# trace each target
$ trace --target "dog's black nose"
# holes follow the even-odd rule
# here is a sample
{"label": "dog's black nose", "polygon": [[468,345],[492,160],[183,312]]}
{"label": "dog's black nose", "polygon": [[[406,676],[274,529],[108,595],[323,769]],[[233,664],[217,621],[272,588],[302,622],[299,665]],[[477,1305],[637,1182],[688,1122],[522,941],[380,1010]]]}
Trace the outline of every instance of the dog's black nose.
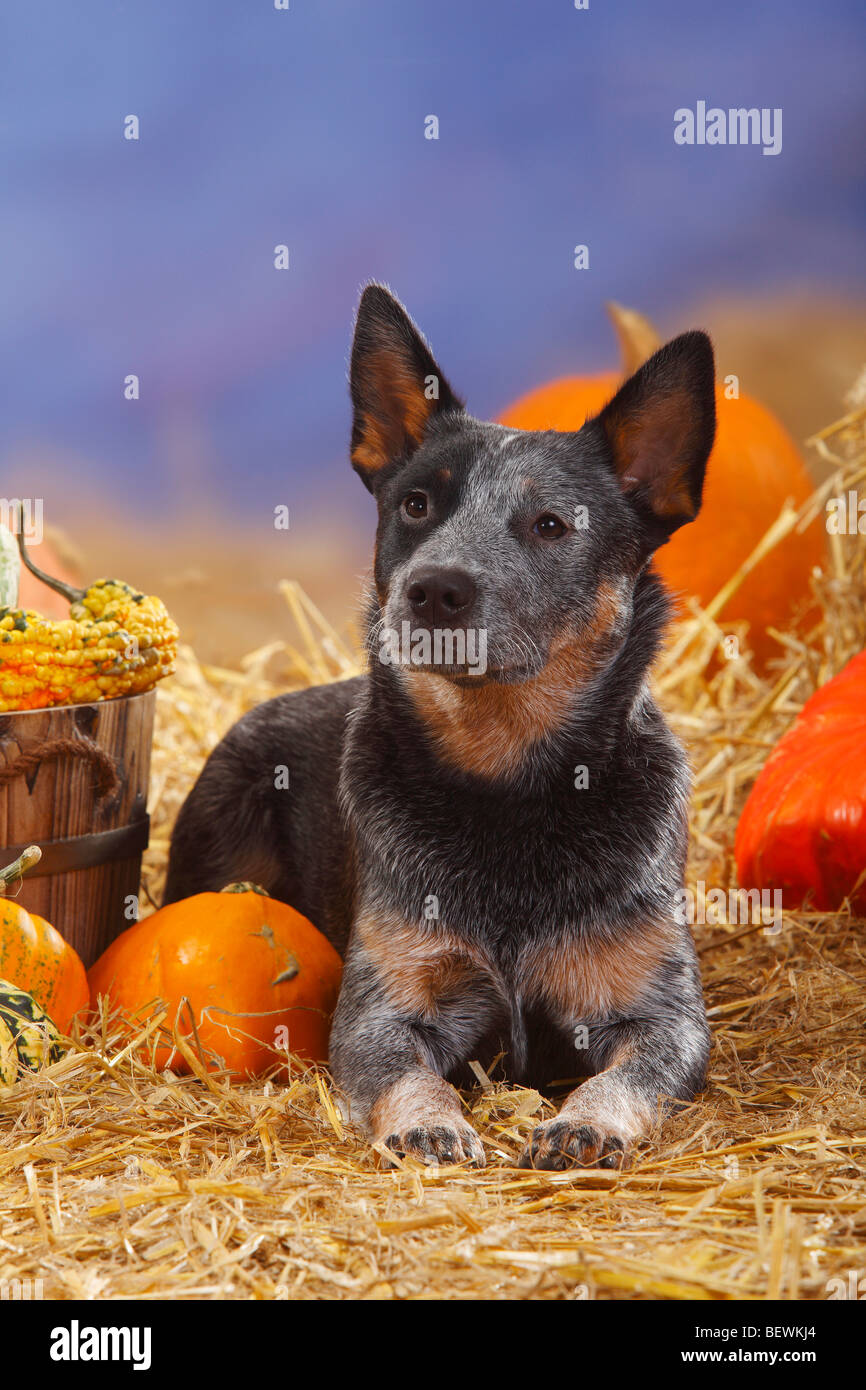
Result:
{"label": "dog's black nose", "polygon": [[470,575],[461,570],[442,567],[421,572],[412,577],[407,590],[407,598],[414,613],[431,626],[449,623],[472,605],[477,595],[476,584]]}

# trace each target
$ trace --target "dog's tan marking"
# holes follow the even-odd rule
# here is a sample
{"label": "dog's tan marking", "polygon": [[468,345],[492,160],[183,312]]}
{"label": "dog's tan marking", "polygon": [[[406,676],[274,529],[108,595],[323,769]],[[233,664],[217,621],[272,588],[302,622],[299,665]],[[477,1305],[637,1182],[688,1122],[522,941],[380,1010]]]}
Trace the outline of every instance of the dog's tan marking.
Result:
{"label": "dog's tan marking", "polygon": [[630,1008],[640,997],[665,958],[670,955],[676,939],[673,923],[657,922],[630,929],[615,941],[568,939],[553,940],[548,944],[530,944],[521,957],[519,978],[524,999],[539,998],[567,1026],[581,1020],[602,1017]]}
{"label": "dog's tan marking", "polygon": [[593,1164],[607,1153],[630,1150],[635,1140],[649,1133],[658,1117],[658,1102],[635,1087],[625,1067],[635,1054],[634,1044],[624,1043],[617,1052],[614,1062],[605,1070],[590,1077],[569,1094],[557,1115],[536,1127],[521,1156],[520,1167],[559,1168],[568,1165],[568,1159],[585,1164]]}
{"label": "dog's tan marking", "polygon": [[375,472],[387,462],[388,448],[388,438],[376,419],[365,413],[361,441],[353,448],[351,456],[354,464],[361,469]]}
{"label": "dog's tan marking", "polygon": [[609,651],[610,641],[622,617],[622,599],[613,584],[600,586],[594,618],[577,632],[564,633],[552,644],[550,656],[541,673],[517,685],[484,683],[475,688],[457,684],[436,673],[400,668],[416,709],[433,735],[441,755],[456,766],[490,779],[512,772],[535,744],[562,726],[576,693],[598,672]]}
{"label": "dog's tan marking", "polygon": [[406,1073],[381,1096],[371,1108],[368,1125],[373,1142],[386,1140],[393,1135],[399,1135],[416,1126],[454,1125],[456,1120],[464,1124],[460,1101],[454,1088],[441,1077],[423,1067],[419,1067]]}
{"label": "dog's tan marking", "polygon": [[494,973],[491,963],[482,952],[432,922],[427,930],[421,925],[408,923],[401,918],[379,915],[357,921],[355,930],[369,959],[375,966],[390,1001],[400,1012],[431,1020],[438,1012],[440,1001],[448,1000],[471,986],[471,981],[484,977],[489,983]]}
{"label": "dog's tan marking", "polygon": [[686,392],[679,392],[649,402],[635,415],[613,415],[602,419],[622,485],[627,492],[643,484],[650,494],[654,510],[661,516],[692,518],[697,514],[684,462],[679,470],[671,469],[671,460],[686,460],[695,453],[690,443],[695,430],[693,398]]}
{"label": "dog's tan marking", "polygon": [[656,1107],[623,1078],[620,1068],[616,1065],[589,1078],[570,1094],[564,1103],[557,1118],[567,1120],[576,1125],[588,1124],[601,1132],[602,1136],[613,1135],[620,1139],[627,1148],[634,1140],[650,1131],[657,1117]]}
{"label": "dog's tan marking", "polygon": [[426,398],[422,385],[399,354],[386,347],[368,355],[363,364],[365,398],[379,401],[378,414],[364,413],[360,439],[352,450],[352,462],[366,471],[375,472],[402,454],[407,437],[414,446],[421,444],[435,402]]}

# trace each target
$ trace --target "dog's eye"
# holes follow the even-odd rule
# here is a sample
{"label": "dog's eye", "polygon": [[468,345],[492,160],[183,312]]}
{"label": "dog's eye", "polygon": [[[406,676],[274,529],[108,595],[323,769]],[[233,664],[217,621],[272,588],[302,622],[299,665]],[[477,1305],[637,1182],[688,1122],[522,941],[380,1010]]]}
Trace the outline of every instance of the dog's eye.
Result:
{"label": "dog's eye", "polygon": [[557,539],[565,533],[567,527],[559,518],[552,514],[544,514],[535,521],[533,529],[538,535],[546,539]]}
{"label": "dog's eye", "polygon": [[404,499],[403,506],[404,510],[408,516],[414,519],[422,518],[427,515],[427,498],[423,493],[417,492],[412,492]]}

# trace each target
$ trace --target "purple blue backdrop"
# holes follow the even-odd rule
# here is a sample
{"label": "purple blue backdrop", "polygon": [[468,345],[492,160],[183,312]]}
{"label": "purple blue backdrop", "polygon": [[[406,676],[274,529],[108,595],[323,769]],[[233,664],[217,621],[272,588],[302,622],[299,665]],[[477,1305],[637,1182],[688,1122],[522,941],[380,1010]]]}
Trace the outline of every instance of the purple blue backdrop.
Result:
{"label": "purple blue backdrop", "polygon": [[[236,512],[331,492],[344,477],[348,423],[345,371],[352,313],[363,280],[384,278],[411,307],[472,410],[490,414],[540,378],[609,363],[612,344],[601,306],[611,296],[653,312],[710,292],[783,290],[804,284],[846,294],[864,291],[863,135],[866,98],[863,2],[645,0],[576,10],[570,0],[296,1],[283,13],[268,0],[6,1],[2,15],[3,309],[0,318],[0,459],[56,449],[79,460],[83,478],[115,497],[166,515],[197,494]],[[773,159],[755,148],[688,149],[674,145],[674,109],[701,99],[717,105],[783,108],[783,151]],[[590,245],[590,270],[572,269],[574,244]],[[140,376],[141,401],[123,400],[125,374]],[[272,268],[276,243],[290,246],[290,270]],[[127,114],[140,117],[140,140],[122,138]],[[423,138],[428,114],[440,118],[439,141]]]}

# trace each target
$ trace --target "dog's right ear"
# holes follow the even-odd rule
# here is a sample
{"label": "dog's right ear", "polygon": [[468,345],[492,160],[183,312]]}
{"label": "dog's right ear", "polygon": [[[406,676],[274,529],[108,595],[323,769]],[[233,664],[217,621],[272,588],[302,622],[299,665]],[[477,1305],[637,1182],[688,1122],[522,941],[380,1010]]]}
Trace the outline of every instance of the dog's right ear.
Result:
{"label": "dog's right ear", "polygon": [[682,334],[654,353],[624,384],[592,424],[601,427],[621,489],[651,520],[657,538],[666,539],[680,526],[694,519],[700,510],[705,471],[715,434],[714,356],[710,340],[704,332],[694,331]]}
{"label": "dog's right ear", "polygon": [[378,475],[389,463],[408,459],[420,445],[434,413],[463,409],[463,403],[452,391],[416,326],[400,303],[382,285],[370,284],[364,290],[358,310],[351,357],[350,384],[353,413],[351,448],[352,465],[372,492]]}

